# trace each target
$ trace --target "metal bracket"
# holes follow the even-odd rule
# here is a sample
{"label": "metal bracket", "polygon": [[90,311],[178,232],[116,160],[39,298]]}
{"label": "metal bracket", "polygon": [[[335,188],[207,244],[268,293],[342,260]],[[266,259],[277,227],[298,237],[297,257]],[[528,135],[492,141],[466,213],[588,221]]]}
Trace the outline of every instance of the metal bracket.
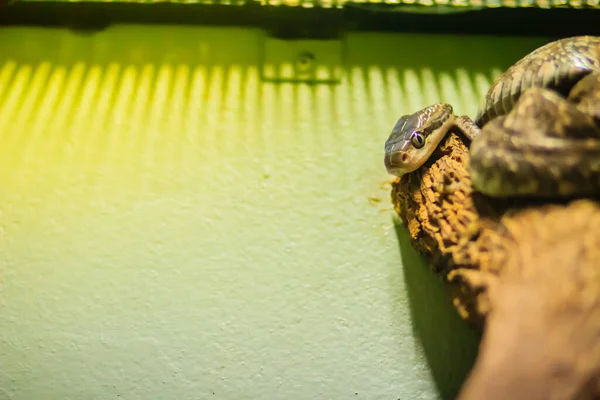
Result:
{"label": "metal bracket", "polygon": [[341,39],[282,39],[266,36],[263,42],[261,66],[261,76],[264,81],[279,82],[290,82],[325,83],[334,84],[340,82],[343,74],[343,44]]}

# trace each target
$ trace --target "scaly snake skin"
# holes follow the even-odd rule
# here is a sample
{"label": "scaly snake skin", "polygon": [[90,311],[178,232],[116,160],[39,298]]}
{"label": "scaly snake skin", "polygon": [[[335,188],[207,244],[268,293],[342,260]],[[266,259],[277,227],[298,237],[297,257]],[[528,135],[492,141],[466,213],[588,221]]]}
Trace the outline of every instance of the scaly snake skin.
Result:
{"label": "scaly snake skin", "polygon": [[526,89],[534,87],[546,88],[557,91],[566,96],[573,85],[583,77],[593,71],[600,71],[600,37],[586,36],[581,36],[551,42],[533,51],[513,65],[498,78],[488,91],[474,121],[478,126],[482,127],[493,118],[508,113],[515,104],[519,97]]}
{"label": "scaly snake skin", "polygon": [[478,126],[483,127],[480,134],[473,139],[470,149],[470,172],[474,187],[486,194],[499,197],[531,195],[548,197],[555,196],[591,195],[600,193],[600,123],[600,53],[600,37],[576,37],[553,42],[537,49],[508,69],[490,89],[481,106],[475,121]]}
{"label": "scaly snake skin", "polygon": [[449,104],[436,104],[411,115],[401,117],[386,142],[385,151],[385,164],[389,173],[399,176],[413,171],[425,162],[451,126],[456,127],[471,139],[469,172],[475,189],[487,195],[498,197],[521,196],[568,196],[600,194],[600,37],[580,36],[551,42],[530,53],[512,66],[495,81],[484,98],[474,121],[467,116],[455,117]]}

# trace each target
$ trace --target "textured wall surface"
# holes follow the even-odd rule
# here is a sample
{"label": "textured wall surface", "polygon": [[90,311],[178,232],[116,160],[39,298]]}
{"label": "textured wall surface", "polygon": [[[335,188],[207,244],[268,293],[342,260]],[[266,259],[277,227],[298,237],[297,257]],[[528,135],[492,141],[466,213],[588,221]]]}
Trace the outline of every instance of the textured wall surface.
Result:
{"label": "textured wall surface", "polygon": [[454,394],[474,358],[478,339],[456,316],[438,281],[409,246],[404,228],[395,226],[382,160],[383,143],[399,115],[440,100],[452,102],[458,112],[472,114],[494,75],[544,40],[371,34],[351,34],[346,40],[346,67],[343,82],[335,87],[261,83],[258,68],[262,31],[255,30],[119,26],[86,36],[61,29],[0,29],[0,399],[434,399]]}

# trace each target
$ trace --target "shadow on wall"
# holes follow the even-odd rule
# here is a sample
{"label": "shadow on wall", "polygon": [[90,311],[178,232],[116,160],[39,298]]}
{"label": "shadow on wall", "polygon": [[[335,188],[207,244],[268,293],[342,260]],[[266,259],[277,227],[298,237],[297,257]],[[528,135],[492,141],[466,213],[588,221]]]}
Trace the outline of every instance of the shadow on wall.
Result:
{"label": "shadow on wall", "polygon": [[[449,101],[458,113],[475,113],[482,93],[490,82],[494,71],[501,70],[544,41],[540,39],[472,37],[457,37],[444,35],[407,35],[350,33],[345,40],[344,80],[339,86],[263,83],[259,76],[263,31],[255,29],[228,29],[175,26],[159,30],[146,26],[116,25],[91,35],[77,34],[67,29],[13,28],[0,32],[3,49],[0,59],[0,131],[9,132],[51,126],[58,132],[89,120],[98,132],[106,132],[126,122],[147,133],[151,129],[188,136],[188,140],[206,140],[205,153],[213,155],[217,152],[210,148],[214,140],[196,136],[202,131],[231,135],[227,123],[240,117],[247,122],[247,130],[255,135],[275,135],[269,124],[284,118],[291,133],[306,131],[298,128],[308,119],[306,115],[324,114],[320,121],[313,120],[317,128],[330,123],[330,129],[317,137],[337,143],[348,138],[335,133],[352,129],[373,131],[380,135],[379,143],[366,137],[363,143],[353,143],[371,154],[379,153],[389,131],[401,114],[412,112],[434,102]],[[141,152],[156,153],[152,146],[162,145],[156,137],[149,141],[138,135],[130,145]],[[22,146],[20,137],[4,137],[12,155],[12,146]],[[99,148],[95,134],[91,131],[86,137],[89,147]],[[61,149],[51,149],[45,145],[54,154],[61,154]]]}
{"label": "shadow on wall", "polygon": [[395,227],[404,269],[404,274],[409,301],[413,332],[420,342],[440,395],[444,399],[454,399],[458,393],[476,359],[480,337],[479,333],[462,320],[451,304],[449,297],[441,280],[423,260],[410,243],[410,238],[407,230],[400,221],[396,219]]}
{"label": "shadow on wall", "polygon": [[[192,75],[200,68],[200,72],[206,75],[208,87],[212,80],[211,76],[223,73],[223,83],[228,84],[231,73],[241,74],[243,78],[260,68],[262,47],[265,35],[260,29],[228,29],[175,26],[159,30],[146,26],[116,25],[90,35],[81,35],[67,29],[12,28],[0,33],[3,51],[0,55],[0,68],[4,67],[6,74],[28,67],[33,79],[41,66],[51,67],[51,71],[60,68],[69,76],[75,71],[86,77],[92,70],[104,77],[111,73],[118,84],[124,78],[124,70],[139,76],[145,71],[152,70],[150,91],[158,84],[166,84],[159,81],[161,71],[168,75]],[[502,70],[547,40],[536,38],[505,38],[468,36],[459,38],[449,35],[430,35],[366,33],[349,33],[344,40],[344,71],[349,82],[359,81],[370,93],[383,83],[386,89],[403,93],[389,94],[385,98],[394,104],[394,113],[420,108],[433,101],[452,101],[463,112],[474,111],[469,103],[472,96],[478,97],[486,89],[493,74]],[[3,40],[3,35],[13,35],[7,40]],[[235,51],[231,51],[232,42],[236,44]],[[205,92],[195,95],[199,97],[206,96]]]}

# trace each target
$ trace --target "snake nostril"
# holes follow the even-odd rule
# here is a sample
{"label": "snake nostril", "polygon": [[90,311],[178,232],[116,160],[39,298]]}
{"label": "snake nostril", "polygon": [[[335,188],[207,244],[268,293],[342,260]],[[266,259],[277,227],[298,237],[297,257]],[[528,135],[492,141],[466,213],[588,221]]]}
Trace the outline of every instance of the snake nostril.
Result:
{"label": "snake nostril", "polygon": [[404,153],[403,155],[402,153],[401,160],[401,161],[405,163],[406,162],[407,162],[409,157],[408,154]]}

